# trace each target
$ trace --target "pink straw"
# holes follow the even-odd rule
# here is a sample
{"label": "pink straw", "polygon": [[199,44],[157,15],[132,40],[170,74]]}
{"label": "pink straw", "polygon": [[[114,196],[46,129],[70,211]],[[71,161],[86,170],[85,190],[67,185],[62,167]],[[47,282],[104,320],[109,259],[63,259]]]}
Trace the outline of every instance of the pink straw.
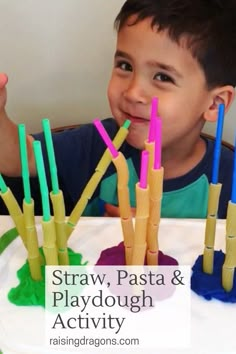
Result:
{"label": "pink straw", "polygon": [[157,97],[153,97],[152,99],[151,108],[151,116],[150,120],[149,133],[148,142],[150,143],[155,141],[155,125],[154,120],[156,119],[157,113],[158,99]]}
{"label": "pink straw", "polygon": [[110,152],[113,158],[116,158],[118,156],[118,152],[113,144],[113,143],[107,133],[100,120],[99,119],[95,119],[93,122],[93,123],[97,129]]}
{"label": "pink straw", "polygon": [[148,166],[149,152],[145,150],[143,152],[142,150],[141,161],[140,179],[139,187],[143,189],[145,189],[147,188],[147,184]]}
{"label": "pink straw", "polygon": [[154,161],[154,170],[160,169],[161,167],[161,157],[162,139],[162,122],[160,118],[156,118],[155,121],[155,144]]}

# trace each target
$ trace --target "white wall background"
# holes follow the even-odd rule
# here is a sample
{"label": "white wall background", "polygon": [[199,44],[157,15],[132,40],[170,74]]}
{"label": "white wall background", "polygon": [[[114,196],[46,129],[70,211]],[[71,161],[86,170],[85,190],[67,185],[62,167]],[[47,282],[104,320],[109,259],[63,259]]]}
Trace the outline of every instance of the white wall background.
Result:
{"label": "white wall background", "polygon": [[[106,89],[109,78],[113,60],[115,41],[115,33],[112,22],[125,0],[0,0],[0,71],[9,74],[7,111],[14,121],[18,123],[25,123],[29,132],[41,131],[41,119],[46,117],[50,119],[52,127],[91,121],[96,117],[104,118],[111,115],[106,97]],[[233,142],[235,133],[236,102],[225,120],[224,139]],[[216,125],[208,125],[205,130],[214,134]]]}

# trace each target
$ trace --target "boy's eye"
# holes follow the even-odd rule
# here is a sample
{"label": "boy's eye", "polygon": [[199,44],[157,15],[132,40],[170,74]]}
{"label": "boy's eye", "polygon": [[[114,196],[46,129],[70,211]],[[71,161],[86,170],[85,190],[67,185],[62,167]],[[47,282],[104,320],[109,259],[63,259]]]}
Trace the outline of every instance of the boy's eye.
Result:
{"label": "boy's eye", "polygon": [[174,80],[168,75],[163,73],[159,73],[154,76],[154,80],[157,80],[163,82],[167,82],[174,83]]}
{"label": "boy's eye", "polygon": [[120,61],[115,62],[115,67],[120,69],[124,71],[132,71],[132,67],[128,62],[120,60]]}

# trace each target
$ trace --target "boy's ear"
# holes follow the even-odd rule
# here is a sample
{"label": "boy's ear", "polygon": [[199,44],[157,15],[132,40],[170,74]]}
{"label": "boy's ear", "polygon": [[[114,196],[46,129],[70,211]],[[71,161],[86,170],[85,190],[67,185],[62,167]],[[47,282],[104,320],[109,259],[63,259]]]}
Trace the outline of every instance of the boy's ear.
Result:
{"label": "boy's ear", "polygon": [[219,87],[212,90],[212,94],[210,103],[208,109],[204,112],[204,116],[205,120],[210,122],[214,122],[217,120],[218,114],[218,106],[223,103],[225,107],[225,113],[227,112],[230,106],[234,99],[235,95],[235,90],[233,86],[227,85],[228,86]]}

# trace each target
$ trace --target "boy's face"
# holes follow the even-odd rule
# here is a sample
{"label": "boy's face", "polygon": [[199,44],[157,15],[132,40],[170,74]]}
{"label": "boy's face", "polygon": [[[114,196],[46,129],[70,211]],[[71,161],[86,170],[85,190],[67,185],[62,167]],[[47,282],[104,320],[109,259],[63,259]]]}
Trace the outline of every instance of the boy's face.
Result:
{"label": "boy's face", "polygon": [[146,19],[132,26],[124,25],[118,34],[114,65],[108,89],[108,97],[112,113],[118,124],[122,125],[126,119],[132,120],[127,141],[133,146],[139,149],[144,149],[144,141],[148,135],[152,96],[158,97],[158,114],[162,120],[162,139],[163,149],[174,146],[190,135],[199,134],[204,122],[203,113],[209,107],[210,93],[207,88],[204,74],[198,63],[192,56],[190,51],[183,46],[179,46],[171,40],[166,32],[158,32],[150,26],[150,20]]}

